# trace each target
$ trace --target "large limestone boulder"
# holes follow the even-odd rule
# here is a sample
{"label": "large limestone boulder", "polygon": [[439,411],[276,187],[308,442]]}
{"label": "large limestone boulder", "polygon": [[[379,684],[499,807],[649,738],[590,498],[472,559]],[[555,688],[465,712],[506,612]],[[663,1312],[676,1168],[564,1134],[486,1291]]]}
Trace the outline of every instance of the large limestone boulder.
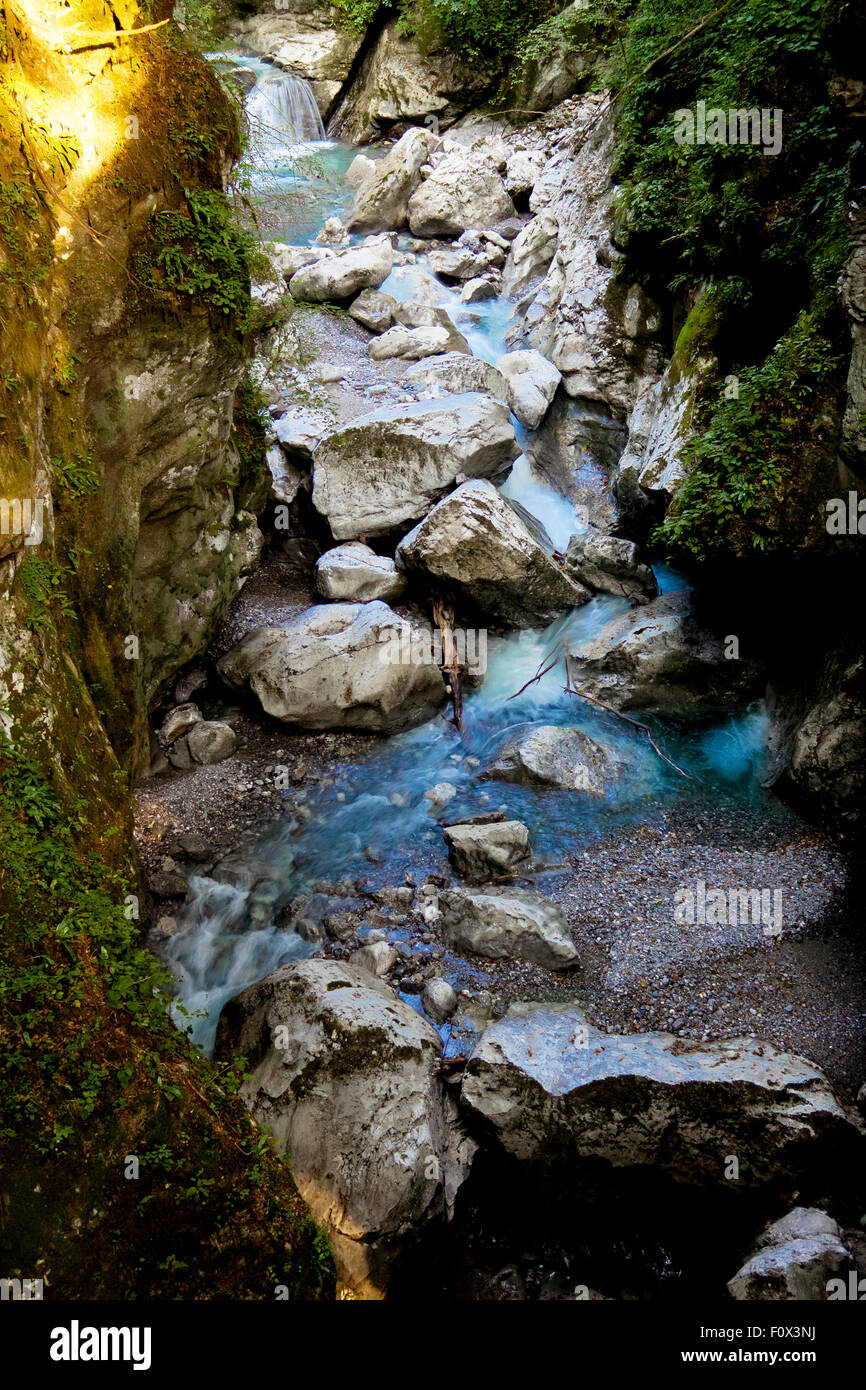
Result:
{"label": "large limestone boulder", "polygon": [[371,548],[360,542],[348,542],[324,553],[316,564],[316,589],[323,597],[331,601],[350,602],[365,602],[378,599],[391,601],[402,597],[406,587],[405,577],[398,571],[391,557],[377,555]]}
{"label": "large limestone boulder", "polygon": [[365,288],[378,288],[390,273],[393,263],[393,249],[389,241],[384,239],[374,243],[349,249],[333,256],[321,258],[295,272],[289,283],[290,292],[296,300],[307,302],[339,301],[349,299]]}
{"label": "large limestone boulder", "polygon": [[620,1036],[597,1031],[573,1005],[512,1004],[505,1016],[486,1030],[467,1065],[461,1100],[516,1159],[560,1165],[572,1175],[575,1161],[598,1158],[615,1167],[647,1165],[686,1183],[734,1186],[729,1180],[729,1155],[739,1162],[738,1191],[801,1177],[850,1158],[863,1141],[843,1111],[823,1073],[809,1061],[749,1037],[698,1045],[661,1032]]}
{"label": "large limestone boulder", "polygon": [[502,404],[480,393],[465,394],[383,409],[353,420],[321,443],[314,456],[313,501],[319,513],[326,517],[336,540],[367,535],[380,535],[424,514],[461,473],[473,477],[493,474],[516,455],[517,447],[508,411]]}
{"label": "large limestone boulder", "polygon": [[580,729],[541,724],[507,740],[482,772],[482,778],[579,792],[594,796],[604,796],[623,775],[624,767],[622,760],[613,752],[591,738]]}
{"label": "large limestone boulder", "polygon": [[246,1057],[249,1073],[240,1092],[256,1121],[270,1128],[274,1149],[287,1159],[300,1192],[331,1237],[344,1298],[379,1299],[386,1294],[389,1265],[407,1239],[428,1221],[449,1215],[476,1148],[459,1125],[454,1101],[446,1094],[437,1073],[443,1043],[434,1028],[371,971],[354,964],[314,958],[282,967],[226,1004],[219,1020],[216,1049],[219,1058]]}
{"label": "large limestone boulder", "polygon": [[763,681],[755,664],[744,658],[725,658],[726,640],[707,630],[697,619],[692,594],[678,590],[613,619],[594,640],[567,654],[573,683],[618,710],[638,710],[670,717],[692,717],[726,712],[762,692]]}
{"label": "large limestone boulder", "polygon": [[400,542],[395,557],[399,568],[431,577],[441,587],[449,589],[485,616],[512,627],[530,627],[548,623],[558,613],[587,601],[589,592],[566,575],[532,535],[527,526],[491,483],[480,480],[463,483]]}
{"label": "large limestone boulder", "polygon": [[372,340],[369,345],[369,355],[374,360],[400,358],[414,361],[445,352],[451,347],[450,334],[444,326],[423,326],[415,328],[408,328],[402,325],[396,325],[378,337]]}
{"label": "large limestone boulder", "polygon": [[417,389],[421,396],[440,396],[444,394],[459,394],[467,392],[482,392],[503,403],[508,404],[508,388],[505,380],[496,368],[481,359],[463,353],[449,352],[435,358],[422,361],[408,369],[403,377],[404,383]]}
{"label": "large limestone boulder", "polygon": [[461,824],[445,827],[443,833],[449,852],[449,857],[457,872],[466,879],[482,880],[511,872],[529,858],[529,833],[526,825],[516,819],[496,822]]}
{"label": "large limestone boulder", "polygon": [[405,133],[382,160],[378,161],[360,187],[347,223],[349,232],[375,232],[402,229],[406,224],[408,202],[412,194],[421,181],[420,168],[424,165],[439,139],[426,129],[414,128]]}
{"label": "large limestone boulder", "polygon": [[284,626],[255,628],[218,661],[218,671],[233,688],[253,693],[266,713],[285,723],[313,729],[341,727],[388,731],[417,724],[432,716],[445,700],[445,690],[438,667],[432,663],[405,664],[396,659],[404,629],[407,643],[421,640],[417,631],[378,599],[364,604],[339,603],[315,606]]}
{"label": "large limestone boulder", "polygon": [[408,207],[408,222],[413,235],[427,237],[456,236],[467,229],[488,227],[514,214],[514,207],[495,164],[481,155],[456,150],[441,160],[430,175],[410,197]]}
{"label": "large limestone boulder", "polygon": [[828,1301],[828,1281],[846,1275],[853,1266],[851,1254],[843,1242],[838,1223],[820,1209],[797,1207],[780,1220],[773,1223],[758,1238],[756,1249],[728,1283],[728,1292],[738,1301],[764,1300],[777,1301]]}
{"label": "large limestone boulder", "polygon": [[559,370],[534,349],[527,349],[504,354],[495,365],[508,384],[510,407],[520,422],[532,429],[537,429],[547,412],[562,378]]}
{"label": "large limestone boulder", "polygon": [[456,327],[446,309],[439,305],[428,304],[417,301],[403,301],[397,303],[393,311],[394,323],[410,329],[425,328],[443,328],[448,334],[444,351],[452,353],[471,354],[468,342]]}
{"label": "large limestone boulder", "polygon": [[352,302],[348,310],[349,315],[373,333],[380,334],[388,330],[393,323],[393,314],[397,301],[391,296],[378,290],[368,288],[362,291]]}
{"label": "large limestone boulder", "polygon": [[363,33],[340,23],[338,12],[332,5],[313,0],[281,0],[278,9],[233,20],[232,26],[233,40],[242,52],[272,56],[279,65],[309,81],[323,119],[327,119],[351,71],[363,40]]}
{"label": "large limestone boulder", "polygon": [[396,123],[416,121],[433,126],[444,126],[479,104],[497,82],[498,67],[494,60],[462,59],[449,49],[427,41],[420,43],[401,34],[397,20],[391,20],[382,30],[355,80],[346,93],[334,117],[331,131],[342,139],[355,142],[372,140],[385,133]]}
{"label": "large limestone boulder", "polygon": [[538,275],[547,270],[557,250],[558,236],[558,223],[555,213],[549,209],[544,209],[529,221],[512,241],[504,272],[504,289],[506,293],[514,295]]}
{"label": "large limestone boulder", "polygon": [[606,592],[642,603],[647,602],[658,594],[658,586],[651,568],[640,561],[638,545],[627,540],[605,534],[593,528],[571,537],[562,566],[576,579],[595,592]]}
{"label": "large limestone boulder", "polygon": [[516,888],[488,889],[461,888],[445,891],[439,895],[443,934],[450,950],[470,952],[491,959],[524,959],[553,970],[573,968],[578,964],[578,956],[561,910],[553,903],[539,894]]}

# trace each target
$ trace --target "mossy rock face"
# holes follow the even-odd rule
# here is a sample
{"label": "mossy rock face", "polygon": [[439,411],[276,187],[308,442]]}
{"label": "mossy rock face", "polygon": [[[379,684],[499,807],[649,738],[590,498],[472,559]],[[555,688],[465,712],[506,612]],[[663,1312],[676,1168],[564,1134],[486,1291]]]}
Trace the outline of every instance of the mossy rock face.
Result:
{"label": "mossy rock face", "polygon": [[[188,207],[197,190],[221,201],[222,181],[238,145],[234,114],[210,72],[171,27],[128,44],[60,54],[10,10],[10,45],[0,109],[0,495],[42,504],[39,537],[4,536],[0,557],[0,907],[0,1268],[10,1277],[44,1277],[46,1298],[273,1298],[281,1287],[294,1299],[333,1296],[332,1256],[283,1163],[273,1156],[236,1096],[238,1077],[205,1063],[168,1018],[169,981],[139,939],[143,903],[134,856],[129,783],[146,754],[148,698],[203,644],[256,550],[255,516],[248,510],[262,497],[263,454],[255,404],[245,387],[235,409],[244,356],[242,324],[199,288],[193,292],[130,272],[130,257],[148,244],[153,210]],[[211,253],[241,267],[239,242],[223,239],[218,213],[215,242],[180,248],[201,271]],[[88,30],[114,27],[102,4],[84,3],[67,13]],[[22,130],[21,106],[29,110],[37,72],[45,125]],[[94,115],[97,146],[85,162],[74,123]],[[49,166],[56,196],[9,197],[8,189],[38,188]],[[134,4],[123,9],[123,25],[136,29],[150,20]],[[247,296],[239,277],[232,288],[236,306]],[[139,126],[125,139],[125,121],[134,112]]]}

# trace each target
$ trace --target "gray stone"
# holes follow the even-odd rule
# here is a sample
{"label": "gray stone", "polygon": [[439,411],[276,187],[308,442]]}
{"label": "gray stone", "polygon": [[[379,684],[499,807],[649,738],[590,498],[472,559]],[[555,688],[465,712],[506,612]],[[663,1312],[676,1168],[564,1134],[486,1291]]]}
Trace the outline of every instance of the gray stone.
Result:
{"label": "gray stone", "polygon": [[482,302],[497,297],[497,288],[493,281],[484,277],[477,277],[467,281],[463,286],[461,292],[461,301],[465,303]]}
{"label": "gray stone", "polygon": [[618,756],[592,739],[580,729],[550,725],[533,727],[511,738],[501,747],[481,774],[483,778],[579,792],[595,796],[604,796],[613,784],[623,776],[624,766]]}
{"label": "gray stone", "polygon": [[160,743],[164,749],[170,747],[174,742],[188,733],[194,725],[202,720],[202,713],[194,703],[183,703],[172,709],[166,716],[158,732],[158,736]]}
{"label": "gray stone", "polygon": [[495,365],[508,383],[510,408],[521,422],[531,429],[537,429],[547,412],[562,378],[560,371],[533,348],[504,354]]}
{"label": "gray stone", "polygon": [[362,291],[348,308],[350,316],[374,333],[384,333],[393,323],[393,312],[397,302],[393,297],[379,290],[369,288]]}
{"label": "gray stone", "polygon": [[478,228],[490,226],[513,214],[514,207],[495,165],[486,158],[460,151],[446,156],[412,195],[408,204],[408,222],[414,236],[456,236],[468,228]]}
{"label": "gray stone", "polygon": [[200,764],[210,765],[218,763],[231,756],[237,749],[237,737],[230,725],[221,721],[201,721],[192,727],[187,736],[190,753],[194,761]]}
{"label": "gray stone", "polygon": [[450,352],[418,363],[407,370],[403,379],[406,384],[419,388],[423,394],[436,395],[472,392],[482,392],[505,404],[508,399],[508,389],[505,381],[496,368],[481,359],[461,353]]}
{"label": "gray stone", "polygon": [[385,940],[369,942],[351,954],[350,962],[377,977],[385,977],[398,960],[398,952]]}
{"label": "gray stone", "polygon": [[549,623],[558,613],[588,601],[588,591],[568,577],[531,534],[514,509],[488,481],[476,480],[463,483],[400,542],[395,557],[399,568],[430,577],[467,599],[481,614],[513,627],[528,627]]}
{"label": "gray stone", "polygon": [[385,409],[355,419],[322,442],[314,457],[313,504],[326,518],[337,541],[365,535],[381,535],[424,514],[461,473],[470,477],[493,474],[516,455],[517,447],[508,411],[501,403],[479,393],[469,393]]}
{"label": "gray stone", "polygon": [[553,903],[539,894],[516,888],[459,889],[446,890],[439,895],[443,934],[450,949],[470,952],[491,959],[524,959],[553,970],[573,968],[578,965],[578,956],[561,910]]}
{"label": "gray stone", "polygon": [[457,996],[451,985],[444,979],[437,977],[426,982],[421,991],[421,1003],[428,1016],[435,1023],[443,1023],[453,1015],[457,1007]]}
{"label": "gray stone", "polygon": [[863,1144],[820,1069],[806,1059],[782,1052],[766,1041],[742,1037],[700,1045],[662,1032],[618,1036],[597,1031],[573,1005],[513,1004],[505,1016],[485,1031],[467,1066],[462,1088],[462,1102],[493,1129],[506,1151],[520,1160],[558,1165],[573,1178],[575,1161],[598,1158],[613,1166],[648,1166],[689,1184],[706,1183],[732,1189],[727,1177],[726,1155],[736,1154],[740,1163],[737,1190],[779,1184],[783,1177],[799,1179]]}
{"label": "gray stone", "polygon": [[352,297],[365,288],[377,288],[390,274],[393,263],[393,249],[389,241],[384,239],[374,244],[351,248],[329,258],[323,258],[297,271],[289,281],[289,289],[296,300],[307,302],[341,301]]}
{"label": "gray stone", "polygon": [[658,587],[652,569],[639,561],[639,548],[633,542],[604,534],[592,528],[571,538],[562,566],[576,579],[594,591],[612,593],[644,604],[657,595]]}
{"label": "gray stone", "polygon": [[376,162],[372,171],[360,187],[348,223],[349,230],[355,232],[375,232],[400,229],[406,225],[408,203],[411,195],[420,182],[420,169],[437,143],[436,137],[427,129],[413,128],[405,133],[382,160]]}
{"label": "gray stone", "polygon": [[254,693],[265,712],[285,723],[313,729],[344,727],[383,731],[406,727],[431,717],[446,699],[440,671],[433,663],[404,663],[390,658],[400,651],[400,635],[405,630],[408,640],[415,636],[415,628],[380,601],[360,604],[328,604],[314,607],[280,627],[260,627],[250,632],[217,663],[221,675],[232,687]]}
{"label": "gray stone", "polygon": [[725,641],[702,626],[695,615],[693,596],[684,590],[663,596],[638,609],[633,609],[610,622],[593,641],[581,645],[579,652],[569,652],[569,666],[573,683],[619,710],[639,710],[671,717],[690,717],[720,713],[730,714],[731,708],[761,693],[765,685],[755,664],[746,659],[725,659]]}
{"label": "gray stone", "polygon": [[392,600],[402,598],[406,587],[405,577],[396,569],[394,561],[388,557],[378,555],[369,547],[359,542],[348,542],[325,553],[319,558],[316,568],[316,589],[327,600],[364,602],[375,599]]}
{"label": "gray stone", "polygon": [[529,858],[529,833],[527,827],[519,821],[512,820],[495,823],[448,826],[443,831],[452,864],[461,876],[468,879],[482,880],[497,874],[506,874]]}
{"label": "gray stone", "polygon": [[454,1101],[446,1094],[437,1073],[443,1044],[431,1024],[373,975],[353,964],[319,958],[284,966],[228,1002],[220,1016],[216,1048],[219,1058],[248,1057],[249,1074],[240,1093],[259,1124],[269,1126],[275,1151],[286,1157],[302,1196],[330,1234],[343,1296],[375,1300],[385,1295],[390,1264],[406,1237],[429,1219],[440,1219],[449,1213],[477,1146],[462,1131]]}
{"label": "gray stone", "polygon": [[729,1294],[738,1301],[762,1300],[779,1301],[827,1301],[829,1279],[844,1277],[854,1265],[850,1252],[842,1241],[838,1224],[822,1210],[798,1207],[763,1231],[756,1243],[756,1249],[727,1285]]}
{"label": "gray stone", "polygon": [[369,356],[375,360],[398,358],[417,360],[450,350],[450,335],[447,329],[440,326],[409,328],[400,325],[396,325],[379,337],[372,339],[369,344]]}

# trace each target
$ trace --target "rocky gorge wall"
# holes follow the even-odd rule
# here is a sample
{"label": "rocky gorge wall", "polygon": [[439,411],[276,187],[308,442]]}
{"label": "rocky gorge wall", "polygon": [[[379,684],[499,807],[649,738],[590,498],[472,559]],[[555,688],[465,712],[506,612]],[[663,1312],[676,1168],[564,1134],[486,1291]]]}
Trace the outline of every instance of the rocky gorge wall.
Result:
{"label": "rocky gorge wall", "polygon": [[[249,295],[245,253],[225,214],[222,189],[238,147],[236,113],[207,68],[159,13],[90,1],[68,10],[42,4],[0,6],[0,493],[4,496],[0,551],[0,810],[4,850],[0,881],[3,958],[3,1272],[45,1277],[49,1295],[142,1296],[166,1283],[177,1292],[220,1288],[225,1249],[241,1242],[226,1291],[238,1297],[282,1265],[286,1281],[313,1298],[329,1287],[329,1257],[286,1171],[267,1161],[252,1181],[247,1156],[257,1143],[227,1079],[205,1071],[167,1018],[153,959],[138,943],[144,904],[132,848],[129,786],[149,755],[147,714],[156,692],[204,642],[261,546],[254,513],[261,500],[261,451],[243,412],[243,316]],[[177,1230],[176,1213],[185,1204],[199,1212],[186,1234]]]}

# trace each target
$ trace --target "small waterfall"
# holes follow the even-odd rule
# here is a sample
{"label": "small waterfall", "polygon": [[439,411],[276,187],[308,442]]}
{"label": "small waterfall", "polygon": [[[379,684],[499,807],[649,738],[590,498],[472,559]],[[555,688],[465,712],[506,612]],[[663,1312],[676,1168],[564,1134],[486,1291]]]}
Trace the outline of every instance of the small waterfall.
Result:
{"label": "small waterfall", "polygon": [[273,161],[281,151],[305,142],[326,140],[326,132],[311,87],[305,79],[277,68],[272,68],[259,76],[246,100],[245,107],[250,127],[253,152],[260,159]]}

